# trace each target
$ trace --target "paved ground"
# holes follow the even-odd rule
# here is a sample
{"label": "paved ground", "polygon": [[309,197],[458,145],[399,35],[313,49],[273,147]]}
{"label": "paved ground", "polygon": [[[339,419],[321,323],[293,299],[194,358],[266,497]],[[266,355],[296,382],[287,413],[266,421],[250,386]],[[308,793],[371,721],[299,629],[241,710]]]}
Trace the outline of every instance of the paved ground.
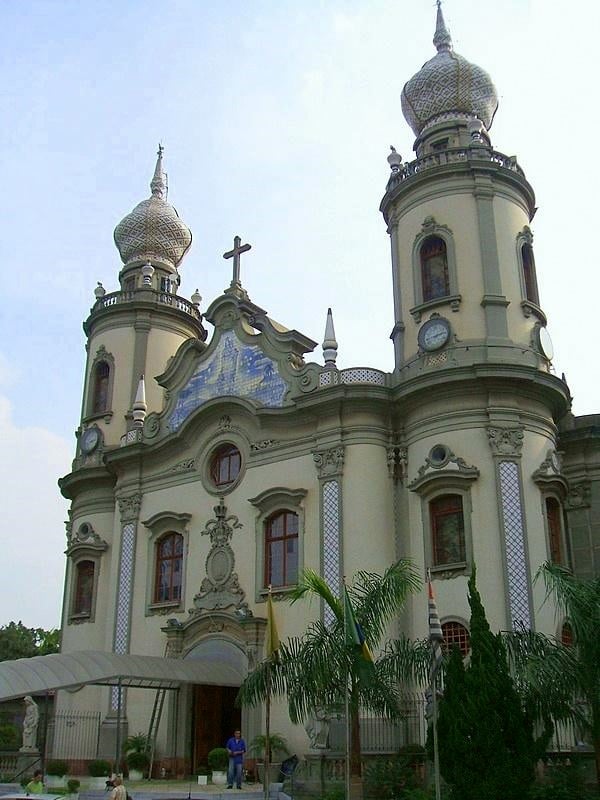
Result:
{"label": "paved ground", "polygon": [[[225,787],[211,784],[200,786],[195,782],[181,781],[153,780],[155,781],[125,782],[126,788],[134,800],[188,800],[218,800],[222,798],[228,800],[257,800],[265,794],[261,783],[243,784],[242,789],[226,789]],[[100,790],[87,790],[83,787],[79,793],[79,800],[109,800],[110,793]],[[0,796],[9,793],[23,791],[18,784],[0,784]],[[81,781],[85,787],[85,777]]]}

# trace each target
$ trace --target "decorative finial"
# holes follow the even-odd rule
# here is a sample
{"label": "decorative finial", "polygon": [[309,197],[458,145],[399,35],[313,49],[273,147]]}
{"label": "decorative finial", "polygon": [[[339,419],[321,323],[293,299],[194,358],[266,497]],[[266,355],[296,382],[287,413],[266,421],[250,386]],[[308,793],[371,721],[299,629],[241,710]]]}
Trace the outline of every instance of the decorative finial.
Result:
{"label": "decorative finial", "polygon": [[441,6],[441,0],[437,0],[437,7],[436,28],[433,40],[433,43],[438,52],[448,52],[452,50],[452,40],[449,32],[446,26]]}
{"label": "decorative finial", "polygon": [[144,375],[141,374],[132,411],[133,425],[136,428],[142,428],[146,417],[147,409],[145,398],[145,386]]}
{"label": "decorative finial", "polygon": [[331,308],[328,307],[324,340],[322,345],[325,367],[331,369],[336,369],[336,363],[338,344],[335,335]]}
{"label": "decorative finial", "polygon": [[94,291],[94,293],[96,300],[98,300],[102,298],[106,293],[106,291],[101,282],[97,282],[97,285]]}
{"label": "decorative finial", "polygon": [[162,167],[162,161],[164,149],[161,143],[159,143],[157,154],[157,161],[153,177],[150,185],[151,191],[153,196],[166,201],[168,192],[166,177]]}
{"label": "decorative finial", "polygon": [[402,166],[402,158],[393,145],[389,146],[391,151],[387,158],[388,163],[393,172],[396,172],[400,170]]}

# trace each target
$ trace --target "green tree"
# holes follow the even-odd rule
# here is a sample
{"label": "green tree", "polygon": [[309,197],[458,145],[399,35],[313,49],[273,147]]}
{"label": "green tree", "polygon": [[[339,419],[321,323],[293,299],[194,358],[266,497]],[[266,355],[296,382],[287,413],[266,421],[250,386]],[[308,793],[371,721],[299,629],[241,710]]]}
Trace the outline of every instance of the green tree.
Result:
{"label": "green tree", "polygon": [[533,721],[523,706],[509,670],[506,650],[501,635],[491,633],[476,585],[475,571],[469,581],[469,602],[471,609],[471,656],[466,668],[458,649],[453,650],[446,670],[444,694],[439,703],[438,730],[440,773],[461,800],[524,800],[533,781],[535,764],[543,751],[547,737],[534,738]]}
{"label": "green tree", "polygon": [[[263,661],[245,680],[237,697],[242,704],[255,705],[265,700],[269,681],[272,695],[286,696],[290,719],[295,724],[303,722],[318,707],[343,709],[348,694],[351,723],[351,766],[353,775],[360,775],[360,733],[359,710],[363,708],[392,719],[400,716],[401,696],[396,676],[400,672],[415,683],[421,681],[427,672],[428,650],[424,643],[417,645],[402,639],[394,648],[385,648],[373,663],[366,661],[360,648],[348,644],[345,634],[343,600],[335,596],[324,580],[314,572],[306,570],[291,596],[292,603],[308,597],[320,599],[332,612],[332,622],[325,624],[319,620],[312,622],[303,636],[281,642],[276,662]],[[418,591],[422,583],[410,561],[400,559],[382,575],[365,571],[358,572],[348,592],[356,618],[371,649],[376,651],[384,636],[391,620],[396,617],[411,593]]]}
{"label": "green tree", "polygon": [[7,625],[0,627],[0,661],[11,660],[59,652],[60,631],[56,629],[47,631],[41,628],[28,628],[20,621],[16,623],[12,621]]}
{"label": "green tree", "polygon": [[576,577],[567,568],[547,562],[540,569],[537,577],[543,579],[548,599],[553,599],[559,613],[566,619],[573,633],[573,646],[567,646],[539,633],[525,633],[508,636],[508,641],[516,672],[534,702],[536,719],[573,720],[584,737],[589,737],[595,752],[597,782],[600,788],[600,579],[584,579]]}

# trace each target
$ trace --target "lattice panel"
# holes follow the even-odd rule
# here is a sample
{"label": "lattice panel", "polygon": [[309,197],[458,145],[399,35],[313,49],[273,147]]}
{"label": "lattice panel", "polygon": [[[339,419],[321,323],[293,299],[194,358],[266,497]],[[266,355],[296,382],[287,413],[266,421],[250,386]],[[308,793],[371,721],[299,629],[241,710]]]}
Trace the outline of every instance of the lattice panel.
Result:
{"label": "lattice panel", "polygon": [[364,383],[380,385],[385,385],[385,374],[377,370],[369,368],[351,368],[342,371],[340,374],[342,383],[348,384],[357,383]]}
{"label": "lattice panel", "polygon": [[[323,484],[322,493],[323,506],[322,510],[323,516],[323,575],[328,585],[336,596],[338,594],[340,579],[340,505],[339,498],[340,490],[338,481],[333,480]],[[324,622],[330,625],[333,621],[333,614],[327,605],[324,612]]]}
{"label": "lattice panel", "polygon": [[448,359],[448,354],[445,352],[433,355],[432,355],[427,358],[427,366],[440,366],[447,363]]}
{"label": "lattice panel", "polygon": [[500,485],[503,519],[511,617],[511,622],[513,629],[520,627],[531,628],[531,613],[529,599],[529,587],[526,562],[520,487],[519,469],[517,463],[510,461],[501,461],[499,467]]}
{"label": "lattice panel", "polygon": [[[119,581],[117,599],[117,609],[113,651],[118,654],[127,654],[129,647],[130,621],[130,612],[133,577],[134,554],[136,523],[128,523],[122,527]],[[111,692],[111,704],[114,711],[118,705],[118,690],[115,686]]]}

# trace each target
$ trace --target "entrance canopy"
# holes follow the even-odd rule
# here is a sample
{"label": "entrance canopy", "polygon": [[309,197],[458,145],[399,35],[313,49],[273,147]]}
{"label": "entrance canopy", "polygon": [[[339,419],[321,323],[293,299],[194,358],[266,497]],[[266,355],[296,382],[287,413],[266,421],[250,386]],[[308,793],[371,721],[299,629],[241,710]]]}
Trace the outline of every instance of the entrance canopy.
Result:
{"label": "entrance canopy", "polygon": [[202,659],[178,659],[136,655],[119,655],[111,652],[93,651],[81,651],[64,654],[57,654],[0,662],[0,702],[12,699],[59,689],[77,689],[89,684],[102,685],[118,685],[130,687],[176,689],[183,684],[202,684],[239,687],[244,677],[234,664],[212,662]]}

